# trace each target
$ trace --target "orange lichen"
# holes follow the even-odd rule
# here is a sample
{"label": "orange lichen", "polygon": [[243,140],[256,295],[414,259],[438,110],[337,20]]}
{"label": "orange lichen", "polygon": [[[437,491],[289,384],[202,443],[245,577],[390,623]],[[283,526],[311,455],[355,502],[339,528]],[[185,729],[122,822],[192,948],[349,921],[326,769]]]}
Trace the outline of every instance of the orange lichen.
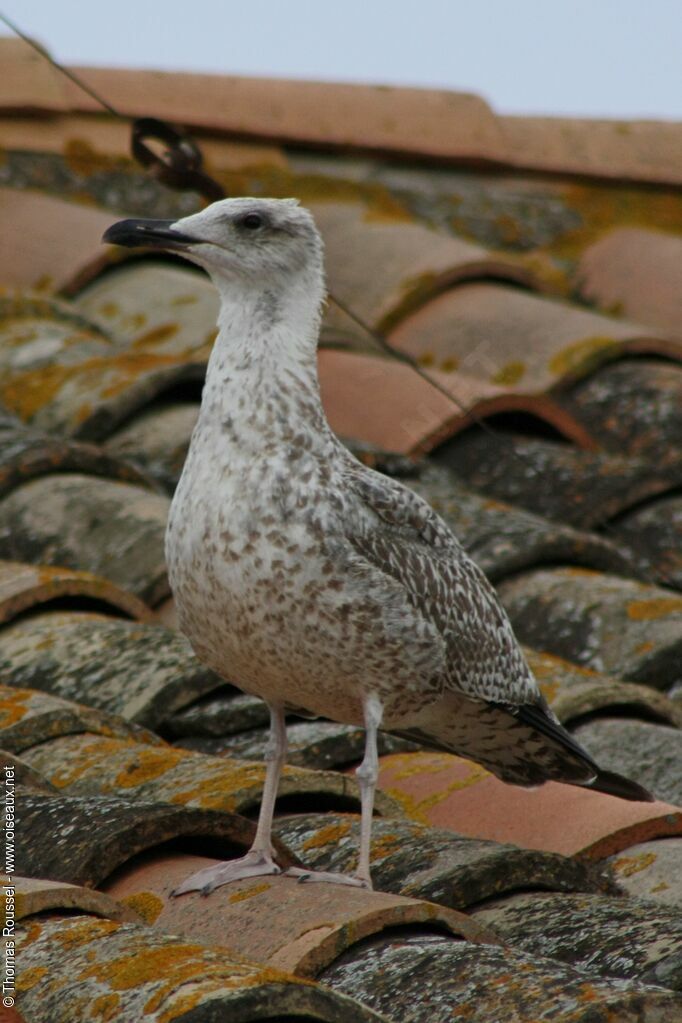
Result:
{"label": "orange lichen", "polygon": [[120,1017],[120,997],[114,993],[110,993],[101,996],[94,1000],[89,1007],[89,1018],[92,1020],[100,1020],[104,1023]]}
{"label": "orange lichen", "polygon": [[272,886],[269,882],[263,882],[249,887],[230,896],[228,900],[231,903],[237,903],[249,899],[269,890]]}
{"label": "orange lichen", "polygon": [[628,617],[633,620],[648,621],[659,619],[671,614],[682,612],[682,598],[670,597],[645,600],[631,601],[627,606]]}
{"label": "orange lichen", "polygon": [[329,824],[319,829],[316,833],[312,835],[303,843],[302,848],[306,850],[317,848],[337,843],[350,832],[351,825],[351,821],[345,821],[338,824]]}
{"label": "orange lichen", "polygon": [[[178,356],[126,352],[111,356],[95,356],[74,365],[53,364],[13,374],[6,374],[0,387],[0,396],[6,405],[24,419],[29,420],[50,403],[67,383],[77,379],[88,392],[99,391],[99,398],[110,398],[127,389],[142,373],[155,369],[179,364]],[[107,371],[116,373],[116,381],[100,390],[102,378]]]}
{"label": "orange lichen", "polygon": [[547,701],[551,704],[556,698],[560,690],[560,684],[558,680],[549,680],[541,681],[538,679],[540,690]]}
{"label": "orange lichen", "polygon": [[122,788],[135,788],[159,777],[175,766],[179,759],[175,750],[161,749],[154,747],[141,748],[136,745],[132,760],[116,775],[115,784]]}
{"label": "orange lichen", "polygon": [[645,869],[655,862],[657,857],[653,851],[646,853],[642,853],[632,856],[622,856],[616,859],[612,865],[614,870],[619,874],[625,877],[629,877]]}
{"label": "orange lichen", "polygon": [[552,374],[562,376],[579,371],[586,372],[595,367],[601,360],[605,351],[614,346],[614,338],[606,336],[594,336],[584,338],[566,346],[549,360],[549,368]]}
{"label": "orange lichen", "polygon": [[194,304],[199,300],[196,294],[189,294],[185,295],[179,295],[170,300],[170,305],[175,306]]}
{"label": "orange lichen", "polygon": [[133,346],[135,348],[142,348],[159,344],[175,336],[178,332],[179,328],[177,324],[173,323],[166,323],[151,329],[136,339]]}
{"label": "orange lichen", "polygon": [[164,902],[160,897],[151,892],[143,891],[145,892],[138,892],[123,898],[120,901],[135,911],[146,923],[151,925],[155,923],[164,908]]}
{"label": "orange lichen", "polygon": [[38,984],[43,977],[48,973],[47,967],[33,967],[28,969],[22,970],[17,981],[17,989],[21,991],[28,991]]}
{"label": "orange lichen", "polygon": [[118,922],[86,917],[68,922],[63,929],[54,932],[52,940],[60,945],[65,949],[75,948],[114,932],[121,926]]}
{"label": "orange lichen", "polygon": [[501,385],[512,386],[519,382],[523,377],[526,371],[525,363],[518,361],[511,361],[498,369],[491,378],[491,382]]}
{"label": "orange lichen", "polygon": [[459,359],[453,356],[449,356],[443,360],[440,364],[440,370],[444,372],[454,372],[458,369],[459,365]]}
{"label": "orange lichen", "polygon": [[0,700],[0,728],[7,728],[23,718],[30,709],[22,705],[28,697],[24,695],[17,699],[16,694],[12,694],[8,697]]}

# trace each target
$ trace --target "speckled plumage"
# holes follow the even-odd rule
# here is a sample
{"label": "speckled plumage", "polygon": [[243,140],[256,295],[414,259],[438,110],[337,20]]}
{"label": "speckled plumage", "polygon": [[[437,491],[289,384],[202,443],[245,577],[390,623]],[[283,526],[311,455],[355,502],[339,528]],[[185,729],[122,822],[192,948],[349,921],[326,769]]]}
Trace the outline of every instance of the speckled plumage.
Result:
{"label": "speckled plumage", "polygon": [[[384,727],[477,760],[504,779],[527,785],[552,777],[585,785],[597,776],[598,768],[558,724],[539,692],[492,587],[436,513],[414,492],[357,462],[330,431],[320,400],[316,367],[316,350],[324,289],[321,241],[309,212],[288,200],[227,200],[172,225],[189,257],[207,268],[222,295],[219,330],[208,368],[201,409],[167,525],[166,555],[180,623],[199,657],[231,682],[275,706],[289,704],[344,723],[364,724],[371,698]],[[249,210],[262,220],[260,228],[247,228]]]}

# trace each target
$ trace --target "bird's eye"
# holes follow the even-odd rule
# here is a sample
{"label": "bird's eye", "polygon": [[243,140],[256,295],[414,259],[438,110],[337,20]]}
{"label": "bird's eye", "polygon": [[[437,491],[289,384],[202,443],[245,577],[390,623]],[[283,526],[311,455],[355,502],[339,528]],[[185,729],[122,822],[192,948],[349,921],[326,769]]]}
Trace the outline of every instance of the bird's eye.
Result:
{"label": "bird's eye", "polygon": [[263,225],[263,219],[259,213],[252,212],[244,215],[241,219],[240,225],[250,230],[255,230],[259,228]]}

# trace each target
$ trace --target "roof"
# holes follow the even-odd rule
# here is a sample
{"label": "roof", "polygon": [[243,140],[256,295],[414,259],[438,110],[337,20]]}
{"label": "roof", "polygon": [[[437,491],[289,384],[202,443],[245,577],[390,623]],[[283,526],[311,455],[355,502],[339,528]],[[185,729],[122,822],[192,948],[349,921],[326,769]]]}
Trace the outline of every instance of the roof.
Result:
{"label": "roof", "polygon": [[[364,461],[401,478],[432,502],[493,581],[554,711],[607,768],[624,772],[656,791],[658,803],[638,804],[551,782],[531,793],[504,785],[475,764],[385,736],[372,855],[376,893],[262,878],[170,901],[174,879],[249,845],[263,781],[264,707],[201,666],[178,631],[163,558],[164,523],[198,409],[203,371],[215,332],[216,297],[201,273],[173,258],[123,258],[100,247],[101,231],[120,215],[180,216],[200,207],[199,195],[169,190],[130,162],[126,123],[108,116],[22,43],[0,39],[0,212],[0,748],[13,773],[23,880],[17,882],[17,929],[23,973],[17,1008],[29,1020],[141,1018],[152,1021],[302,1017],[324,1020],[549,1019],[567,1021],[678,1019],[682,984],[682,559],[680,555],[682,372],[680,125],[501,117],[477,96],[432,91],[101,69],[77,71],[123,113],[179,120],[201,144],[209,171],[229,194],[296,195],[312,209],[324,235],[330,292],[398,352],[408,353],[443,390],[395,359],[357,322],[330,303],[319,358],[323,400],[334,429]],[[356,849],[358,796],[351,770],[361,757],[362,733],[353,727],[293,718],[276,828],[281,859],[336,870],[351,866]]]}

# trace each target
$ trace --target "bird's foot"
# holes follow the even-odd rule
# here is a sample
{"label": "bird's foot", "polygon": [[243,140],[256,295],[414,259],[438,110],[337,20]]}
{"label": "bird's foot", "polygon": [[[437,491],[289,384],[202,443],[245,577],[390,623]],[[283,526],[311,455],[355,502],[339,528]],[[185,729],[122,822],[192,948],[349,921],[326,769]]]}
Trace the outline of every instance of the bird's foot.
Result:
{"label": "bird's foot", "polygon": [[282,874],[282,870],[275,862],[270,854],[262,850],[251,850],[240,858],[219,863],[199,871],[190,876],[171,892],[171,896],[175,897],[191,891],[200,891],[202,895],[206,896],[219,887],[233,881],[251,877]]}
{"label": "bird's foot", "polygon": [[372,890],[372,885],[371,880],[341,873],[309,870],[295,867],[290,867],[285,871],[283,876],[296,878],[301,883],[306,883],[323,882],[337,884],[362,888],[368,890]]}

